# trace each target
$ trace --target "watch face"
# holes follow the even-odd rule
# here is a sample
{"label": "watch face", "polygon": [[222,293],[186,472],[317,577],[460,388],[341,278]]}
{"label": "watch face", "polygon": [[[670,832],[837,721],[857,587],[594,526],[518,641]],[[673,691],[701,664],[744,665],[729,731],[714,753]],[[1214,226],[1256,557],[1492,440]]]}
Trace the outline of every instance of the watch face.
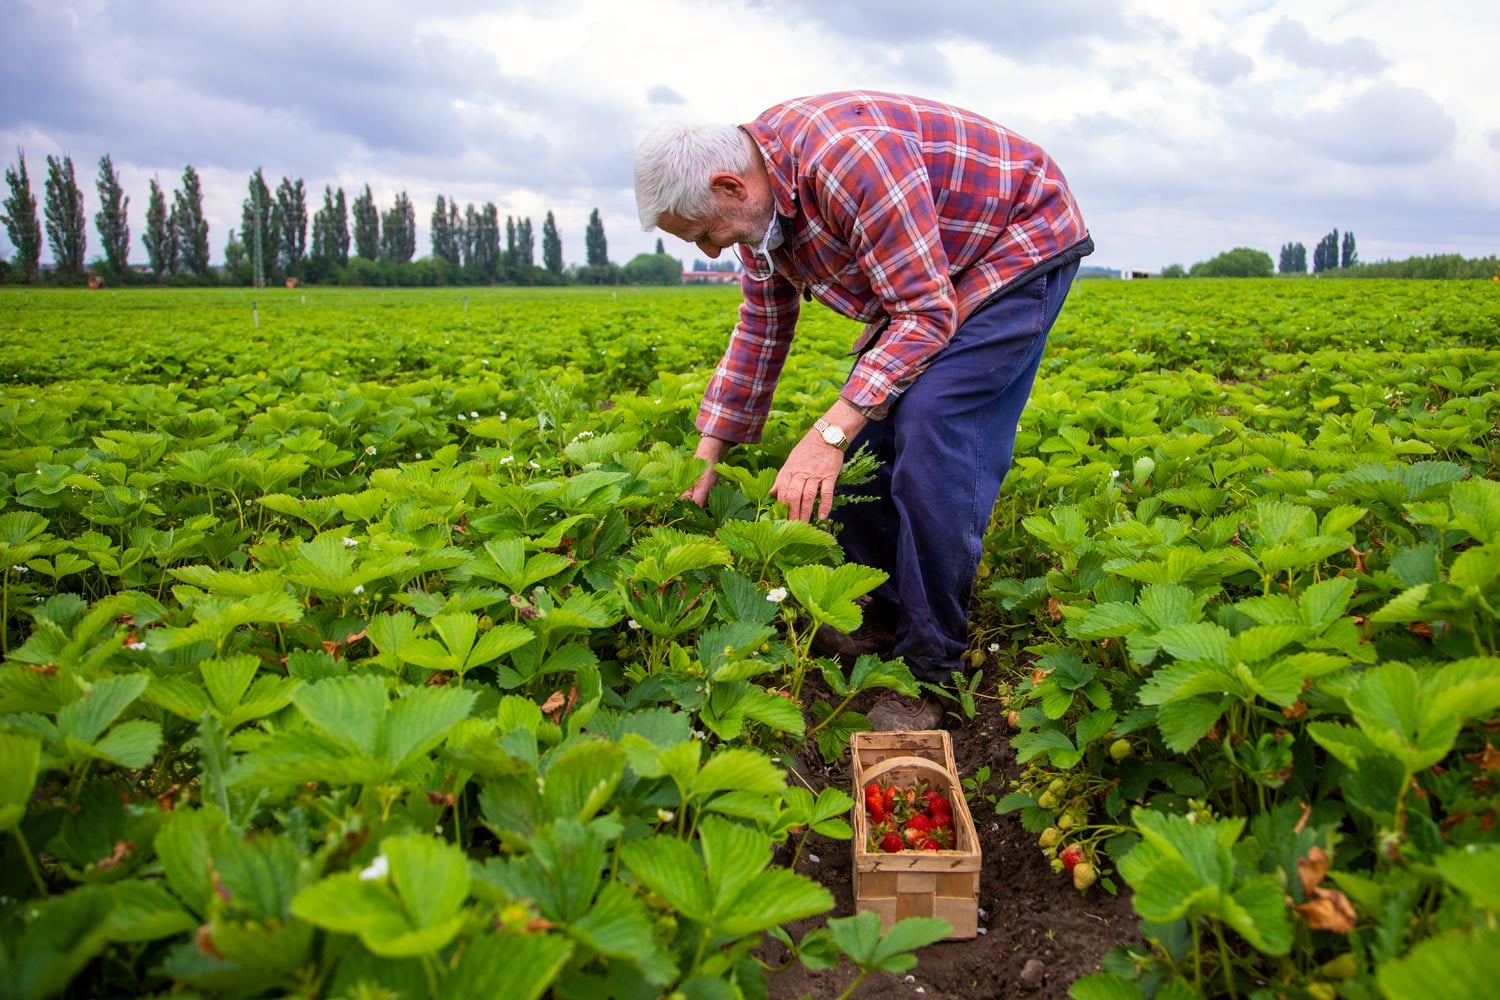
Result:
{"label": "watch face", "polygon": [[828,426],[823,429],[821,433],[826,443],[839,448],[844,442],[845,438],[842,432],[839,428],[832,426]]}

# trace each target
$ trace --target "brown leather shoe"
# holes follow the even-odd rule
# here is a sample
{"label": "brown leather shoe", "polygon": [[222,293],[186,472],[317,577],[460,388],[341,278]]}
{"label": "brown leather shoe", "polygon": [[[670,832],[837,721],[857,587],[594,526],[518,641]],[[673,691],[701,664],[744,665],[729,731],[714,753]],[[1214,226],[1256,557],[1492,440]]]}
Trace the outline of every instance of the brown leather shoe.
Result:
{"label": "brown leather shoe", "polygon": [[876,622],[866,621],[851,633],[846,633],[826,624],[818,627],[812,638],[810,646],[814,655],[837,659],[847,666],[852,664],[860,655],[873,654],[886,657],[894,650],[896,636],[884,626]]}
{"label": "brown leather shoe", "polygon": [[912,697],[889,692],[880,697],[867,715],[874,731],[932,730],[940,728],[945,714],[943,707],[936,696],[929,694]]}

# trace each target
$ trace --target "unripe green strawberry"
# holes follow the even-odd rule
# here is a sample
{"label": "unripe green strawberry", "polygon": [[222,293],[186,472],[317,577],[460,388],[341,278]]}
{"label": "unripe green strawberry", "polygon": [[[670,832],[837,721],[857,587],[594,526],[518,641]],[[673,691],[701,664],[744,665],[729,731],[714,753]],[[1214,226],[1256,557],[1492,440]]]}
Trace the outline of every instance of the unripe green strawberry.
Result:
{"label": "unripe green strawberry", "polygon": [[1044,849],[1050,849],[1056,846],[1062,838],[1063,834],[1061,830],[1055,827],[1050,827],[1043,831],[1038,840],[1039,846]]}
{"label": "unripe green strawberry", "polygon": [[1121,738],[1114,741],[1109,748],[1109,754],[1115,760],[1119,761],[1128,758],[1133,752],[1133,747],[1130,741],[1124,738]]}
{"label": "unripe green strawberry", "polygon": [[1061,830],[1066,831],[1074,828],[1078,823],[1074,813],[1068,812],[1060,816],[1057,820],[1056,824]]}
{"label": "unripe green strawberry", "polygon": [[1046,790],[1056,797],[1061,797],[1067,794],[1068,788],[1068,784],[1066,780],[1062,778],[1055,778],[1049,784]]}
{"label": "unripe green strawberry", "polygon": [[1078,891],[1085,891],[1097,881],[1097,874],[1093,866],[1088,861],[1081,861],[1074,866],[1072,870],[1073,884]]}
{"label": "unripe green strawberry", "polygon": [[1038,797],[1038,805],[1042,808],[1050,811],[1054,810],[1059,806],[1056,797],[1050,790],[1046,790]]}
{"label": "unripe green strawberry", "polygon": [[1325,963],[1318,969],[1321,974],[1332,980],[1347,980],[1353,978],[1357,970],[1356,962],[1353,953],[1345,953]]}

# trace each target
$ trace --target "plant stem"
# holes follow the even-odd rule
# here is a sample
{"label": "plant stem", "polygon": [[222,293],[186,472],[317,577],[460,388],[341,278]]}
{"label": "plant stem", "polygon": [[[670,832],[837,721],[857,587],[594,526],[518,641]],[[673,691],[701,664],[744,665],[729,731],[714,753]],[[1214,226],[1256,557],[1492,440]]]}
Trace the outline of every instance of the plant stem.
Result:
{"label": "plant stem", "polygon": [[868,970],[861,970],[859,975],[846,991],[839,996],[836,1000],[849,1000],[853,995],[856,989],[858,988],[868,975]]}
{"label": "plant stem", "polygon": [[1234,985],[1233,970],[1226,942],[1220,924],[1215,920],[1213,927],[1220,955],[1221,969],[1229,995],[1232,1000],[1237,1000],[1237,992]]}
{"label": "plant stem", "polygon": [[19,827],[12,827],[11,831],[20,848],[34,883],[43,899],[50,895],[48,889],[33,855],[26,840],[20,831]]}
{"label": "plant stem", "polygon": [[848,696],[826,717],[819,723],[811,729],[806,732],[804,738],[810,739],[843,711],[860,692],[856,690]]}

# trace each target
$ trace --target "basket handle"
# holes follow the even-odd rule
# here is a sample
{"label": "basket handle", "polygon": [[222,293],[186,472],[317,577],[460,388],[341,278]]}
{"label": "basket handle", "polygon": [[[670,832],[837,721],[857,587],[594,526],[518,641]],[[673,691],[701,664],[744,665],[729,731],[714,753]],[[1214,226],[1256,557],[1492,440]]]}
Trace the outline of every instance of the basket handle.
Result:
{"label": "basket handle", "polygon": [[[872,766],[863,773],[862,778],[866,786],[891,771],[904,767],[908,767],[926,771],[940,778],[944,786],[948,786],[953,779],[946,767],[929,759],[913,755],[904,755],[887,758]],[[863,795],[863,788],[858,791]]]}

